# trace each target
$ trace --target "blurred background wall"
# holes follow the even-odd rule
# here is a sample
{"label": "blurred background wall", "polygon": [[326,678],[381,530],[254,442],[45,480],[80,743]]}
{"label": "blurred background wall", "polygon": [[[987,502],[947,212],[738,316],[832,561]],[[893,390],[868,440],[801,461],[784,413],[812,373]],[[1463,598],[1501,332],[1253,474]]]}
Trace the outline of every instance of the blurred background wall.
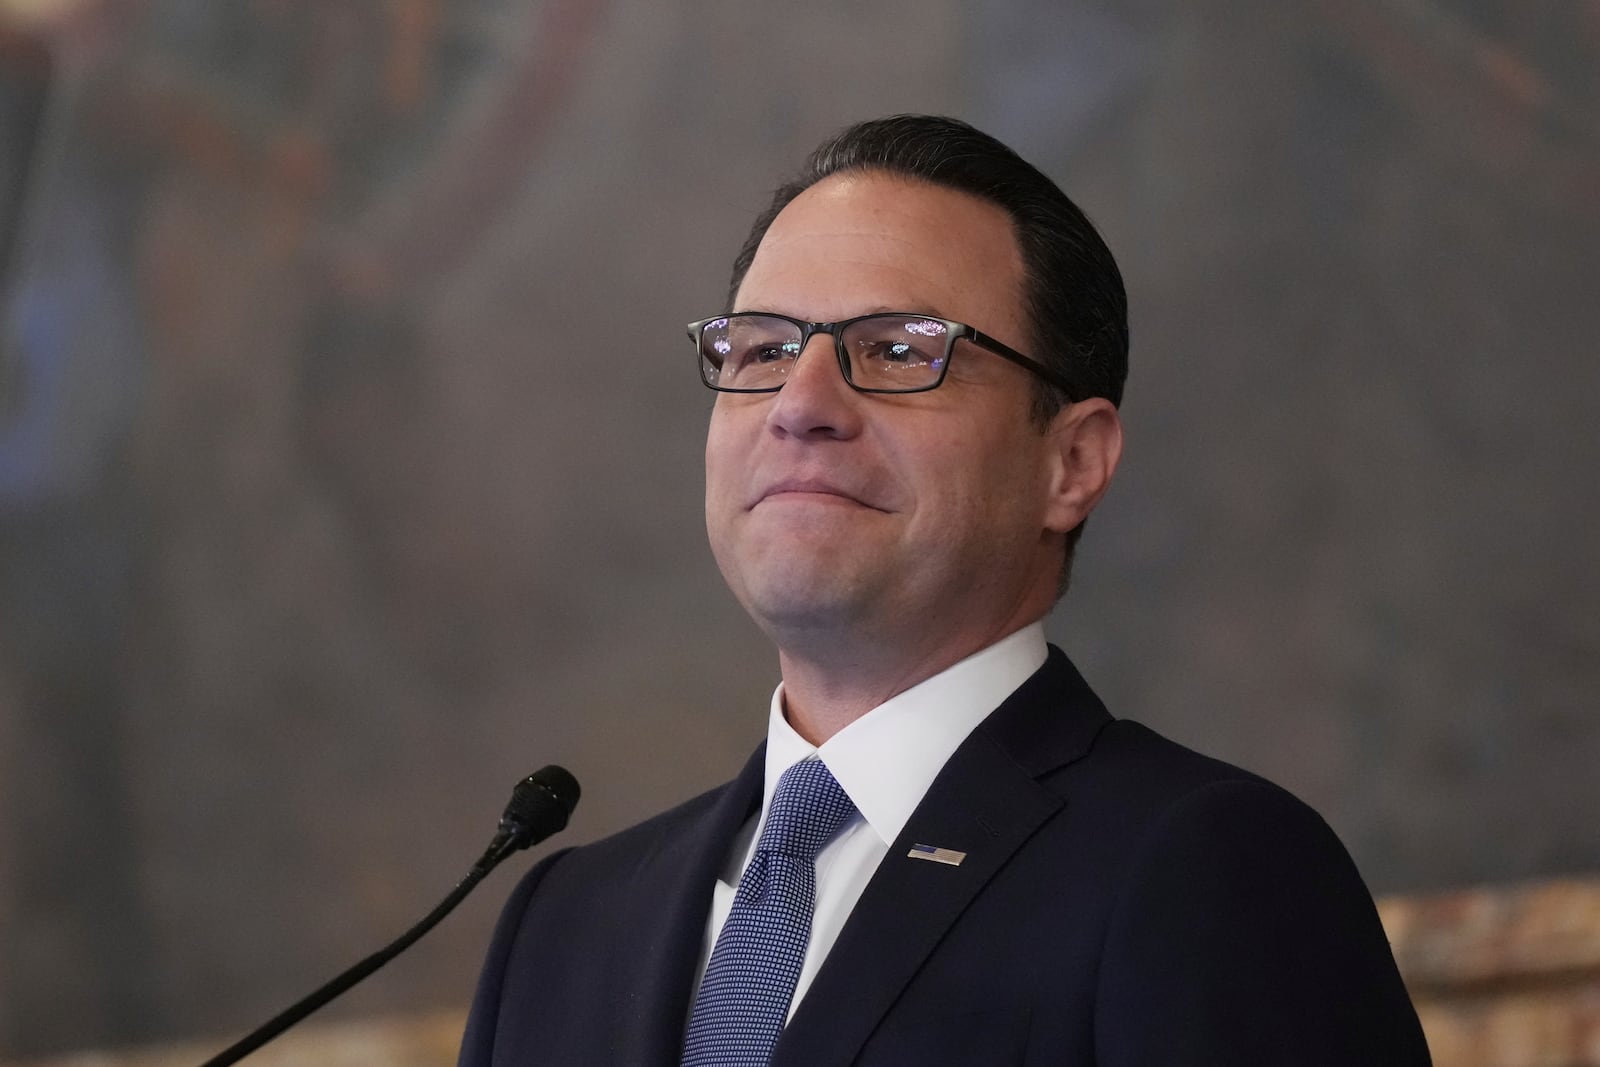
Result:
{"label": "blurred background wall", "polygon": [[[854,119],[908,109],[956,114],[1000,135],[1058,179],[1100,224],[1128,276],[1134,341],[1125,470],[1084,540],[1073,592],[1049,624],[1117,712],[1284,782],[1329,816],[1376,891],[1413,890],[1600,870],[1599,569],[1595,557],[1600,240],[1600,4],[1479,0],[932,0],[793,5],[772,0],[0,0],[0,1056],[242,1030],[410,924],[476,857],[514,780],[550,760],[567,764],[587,790],[567,842],[598,836],[726,778],[761,734],[776,659],[722,587],[702,538],[700,448],[711,396],[697,383],[680,323],[719,309],[729,262],[754,212],[817,140]],[[462,1005],[509,874],[503,873],[445,927],[337,1011]]]}

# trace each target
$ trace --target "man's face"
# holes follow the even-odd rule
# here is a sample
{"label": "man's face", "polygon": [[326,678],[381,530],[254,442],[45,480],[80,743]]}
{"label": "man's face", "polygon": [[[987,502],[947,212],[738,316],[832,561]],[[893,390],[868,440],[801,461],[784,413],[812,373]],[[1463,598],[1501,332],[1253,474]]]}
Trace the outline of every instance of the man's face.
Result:
{"label": "man's face", "polygon": [[[1049,610],[1063,545],[1047,510],[1054,445],[1030,419],[1031,377],[1026,370],[962,341],[944,383],[929,393],[862,395],[845,383],[827,335],[813,336],[779,393],[717,395],[706,448],[708,531],[713,552],[734,594],[783,650],[851,641],[863,657],[902,651],[927,660],[953,650],[958,659]],[[1026,352],[1031,346],[1021,302],[1023,268],[1009,218],[999,207],[956,191],[876,173],[846,173],[816,183],[787,206],[769,228],[740,287],[733,311],[772,311],[811,321],[835,321],[877,311],[911,311],[964,322]]]}

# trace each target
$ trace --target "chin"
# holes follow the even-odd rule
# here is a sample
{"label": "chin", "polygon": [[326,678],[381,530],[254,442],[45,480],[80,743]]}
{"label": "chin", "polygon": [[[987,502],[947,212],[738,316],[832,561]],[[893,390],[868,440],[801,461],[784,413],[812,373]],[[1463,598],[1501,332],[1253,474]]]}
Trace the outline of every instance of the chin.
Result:
{"label": "chin", "polygon": [[864,591],[862,584],[840,573],[838,568],[824,563],[816,569],[789,569],[781,576],[765,575],[744,585],[738,596],[750,616],[771,636],[837,628],[861,614],[865,603],[870,603],[874,598]]}

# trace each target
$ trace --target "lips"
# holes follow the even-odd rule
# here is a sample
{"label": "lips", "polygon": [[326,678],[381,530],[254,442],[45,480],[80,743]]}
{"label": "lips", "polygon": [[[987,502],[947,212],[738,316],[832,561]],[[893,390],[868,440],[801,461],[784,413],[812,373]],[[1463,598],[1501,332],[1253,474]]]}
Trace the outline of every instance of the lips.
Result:
{"label": "lips", "polygon": [[808,478],[789,478],[772,483],[758,493],[752,506],[766,501],[791,497],[798,499],[805,497],[833,498],[841,502],[851,503],[881,511],[886,510],[863,498],[863,494],[842,487],[826,479]]}

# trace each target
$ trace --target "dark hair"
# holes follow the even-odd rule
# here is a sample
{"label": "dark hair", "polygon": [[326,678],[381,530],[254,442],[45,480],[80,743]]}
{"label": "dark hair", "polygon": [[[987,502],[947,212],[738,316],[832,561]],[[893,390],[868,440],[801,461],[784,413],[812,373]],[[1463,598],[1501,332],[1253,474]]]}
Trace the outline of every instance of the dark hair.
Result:
{"label": "dark hair", "polygon": [[1070,399],[1041,379],[1036,379],[1035,415],[1043,424],[1068,400],[1100,396],[1119,405],[1127,373],[1128,339],[1126,296],[1120,272],[1108,247],[1083,212],[1055,183],[1000,141],[957,119],[936,116],[899,115],[857,123],[821,144],[810,156],[798,176],[777,189],[769,206],[758,216],[735,260],[728,295],[729,307],[773,219],[798,195],[825,178],[844,171],[879,171],[964,192],[1001,207],[1010,216],[1024,267],[1023,305],[1031,327],[1028,354],[1052,367],[1076,387]]}
{"label": "dark hair", "polygon": [[[1033,417],[1042,427],[1070,400],[1103,397],[1119,405],[1127,373],[1129,340],[1126,297],[1121,274],[1110,251],[1083,211],[1050,179],[997,139],[953,118],[907,114],[866,121],[849,127],[814,149],[798,176],[777,189],[769,206],[758,216],[735,260],[728,294],[728,310],[761,242],[776,215],[807,188],[832,175],[848,171],[878,171],[967,193],[1001,207],[1011,218],[1024,269],[1022,303],[1031,329],[1028,354],[1053,368],[1075,387],[1070,397],[1036,376]],[[1064,593],[1081,525],[1068,535],[1060,583]]]}

